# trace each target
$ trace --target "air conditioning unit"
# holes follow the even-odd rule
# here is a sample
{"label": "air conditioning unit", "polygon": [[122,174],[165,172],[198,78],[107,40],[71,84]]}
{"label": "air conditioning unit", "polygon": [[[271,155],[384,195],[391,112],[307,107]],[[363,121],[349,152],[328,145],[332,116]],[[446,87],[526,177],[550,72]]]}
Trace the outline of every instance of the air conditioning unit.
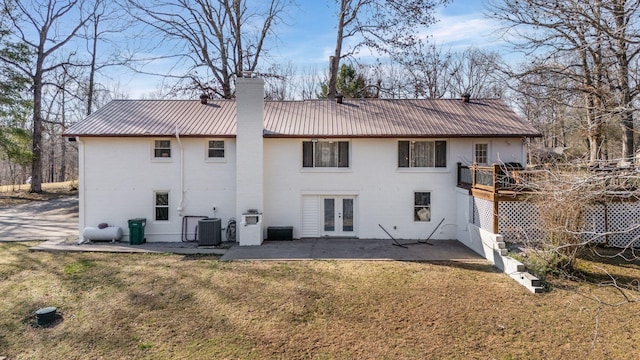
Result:
{"label": "air conditioning unit", "polygon": [[198,221],[198,246],[215,246],[221,244],[221,218],[206,218]]}

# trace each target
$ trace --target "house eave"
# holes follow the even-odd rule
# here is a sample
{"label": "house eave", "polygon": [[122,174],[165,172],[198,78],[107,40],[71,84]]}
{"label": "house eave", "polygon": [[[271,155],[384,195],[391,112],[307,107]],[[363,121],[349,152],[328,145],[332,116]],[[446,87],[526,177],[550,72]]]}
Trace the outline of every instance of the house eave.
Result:
{"label": "house eave", "polygon": [[360,135],[337,134],[328,135],[324,134],[278,134],[265,133],[264,138],[343,138],[355,138],[374,139],[379,138],[383,139],[394,138],[535,138],[542,137],[542,134],[386,134],[366,135],[358,134]]}
{"label": "house eave", "polygon": [[[174,133],[144,134],[82,134],[66,133],[61,136],[72,138],[70,137],[93,138],[147,138],[170,137],[174,137],[177,135]],[[178,134],[182,138],[235,138],[237,135],[221,134]]]}
{"label": "house eave", "polygon": [[[274,134],[265,132],[263,137],[275,139],[280,138],[286,139],[303,138],[349,138],[368,139],[411,138],[505,138],[538,138],[542,136],[541,134],[391,134],[367,135],[360,134],[356,135],[342,134],[333,134],[329,135],[325,134]],[[83,137],[87,138],[91,137],[100,138],[146,138],[169,137],[175,137],[175,133],[139,134],[92,134],[70,133],[65,133],[61,136],[70,138],[77,137]],[[182,138],[236,138],[236,134],[178,134]]]}

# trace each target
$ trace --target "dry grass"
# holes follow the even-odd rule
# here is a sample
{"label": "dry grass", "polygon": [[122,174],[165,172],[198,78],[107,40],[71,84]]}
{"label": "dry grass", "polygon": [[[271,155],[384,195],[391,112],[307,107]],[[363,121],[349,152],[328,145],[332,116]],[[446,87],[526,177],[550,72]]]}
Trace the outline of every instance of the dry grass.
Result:
{"label": "dry grass", "polygon": [[29,193],[30,185],[26,184],[18,185],[4,185],[0,186],[0,206],[23,204],[30,201],[43,201],[67,196],[78,193],[71,188],[77,187],[77,183],[69,181],[68,182],[48,183],[43,183],[42,186],[43,193]]}
{"label": "dry grass", "polygon": [[[592,285],[556,281],[553,292],[534,296],[507,277],[484,265],[432,264],[404,262],[299,261],[285,262],[221,262],[213,257],[190,257],[171,255],[72,253],[53,254],[29,252],[26,243],[0,243],[0,355],[15,359],[423,359],[567,359],[636,359],[640,353],[640,324],[637,317],[638,303],[615,307],[601,306],[581,294],[593,294],[612,300],[619,298],[614,292]],[[63,318],[50,327],[39,328],[34,325],[33,311],[45,306],[57,306]],[[633,264],[623,267],[600,264],[616,274],[638,278],[640,266]],[[582,266],[596,270],[600,265],[585,261]]]}

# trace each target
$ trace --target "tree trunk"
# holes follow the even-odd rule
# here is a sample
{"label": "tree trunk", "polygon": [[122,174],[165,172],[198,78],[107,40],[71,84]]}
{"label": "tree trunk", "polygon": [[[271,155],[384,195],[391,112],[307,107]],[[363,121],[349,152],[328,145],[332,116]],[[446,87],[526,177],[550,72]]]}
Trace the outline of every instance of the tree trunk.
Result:
{"label": "tree trunk", "polygon": [[[97,49],[98,31],[99,25],[100,15],[97,15],[94,22],[94,31],[92,41],[93,41],[92,46],[91,60],[89,76],[89,81],[87,93],[87,105],[86,114],[87,116],[91,114],[92,110],[94,95],[96,63],[97,53]],[[63,94],[64,97],[64,91]],[[64,117],[64,111],[63,114]]]}
{"label": "tree trunk", "polygon": [[595,164],[601,158],[602,132],[602,126],[600,114],[596,109],[596,101],[594,100],[592,95],[587,95],[586,106],[586,112],[588,128],[587,137],[589,145],[589,164]]}
{"label": "tree trunk", "polygon": [[[61,140],[61,148],[60,153],[61,159],[60,170],[58,178],[58,182],[62,182],[66,181],[66,139]],[[63,126],[63,130],[64,132],[64,128]]]}
{"label": "tree trunk", "polygon": [[348,3],[349,5],[349,0],[341,0],[341,8],[338,20],[337,31],[336,45],[335,49],[334,56],[330,57],[329,70],[328,92],[327,93],[328,98],[335,98],[337,91],[337,78],[339,70],[339,66],[342,54],[342,46],[344,30],[344,24]]}
{"label": "tree trunk", "polygon": [[622,157],[627,161],[632,161],[635,155],[634,136],[634,128],[631,91],[629,81],[629,75],[628,40],[626,36],[627,24],[625,6],[625,1],[615,2],[613,11],[615,19],[617,34],[616,47],[618,86],[620,93],[618,106],[621,108],[620,118],[622,129]]}
{"label": "tree trunk", "polygon": [[32,152],[33,156],[31,174],[31,182],[30,193],[38,193],[42,192],[42,138],[43,126],[41,110],[42,110],[42,88],[41,59],[38,59],[40,64],[36,70],[36,75],[34,76],[33,91],[33,129]]}
{"label": "tree trunk", "polygon": [[[59,182],[64,182],[66,179],[66,142],[67,140],[63,138],[61,141],[60,158],[60,171],[58,179]],[[63,134],[66,129],[66,102],[65,93],[63,90],[62,94],[62,100],[61,109],[62,107],[61,116],[61,133]],[[89,100],[89,106],[88,110],[91,111],[91,100]],[[94,69],[92,66],[92,72]]]}
{"label": "tree trunk", "polygon": [[55,180],[55,142],[53,136],[53,130],[54,132],[53,128],[51,131],[52,138],[50,139],[49,160],[49,171],[48,182],[53,183]]}

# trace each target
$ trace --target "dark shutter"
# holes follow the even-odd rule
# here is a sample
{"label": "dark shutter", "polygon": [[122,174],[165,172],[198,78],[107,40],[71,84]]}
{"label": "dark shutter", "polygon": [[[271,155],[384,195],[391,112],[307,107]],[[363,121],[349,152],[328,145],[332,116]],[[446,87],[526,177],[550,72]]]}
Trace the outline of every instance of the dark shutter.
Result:
{"label": "dark shutter", "polygon": [[338,142],[338,167],[343,167],[341,168],[349,167],[349,142],[345,141],[342,141]]}
{"label": "dark shutter", "polygon": [[435,167],[445,167],[447,166],[446,155],[446,141],[435,141]]}
{"label": "dark shutter", "polygon": [[304,141],[303,144],[303,167],[313,167],[313,142],[309,141]]}
{"label": "dark shutter", "polygon": [[398,144],[398,167],[402,168],[407,167],[409,167],[409,141],[399,141]]}

